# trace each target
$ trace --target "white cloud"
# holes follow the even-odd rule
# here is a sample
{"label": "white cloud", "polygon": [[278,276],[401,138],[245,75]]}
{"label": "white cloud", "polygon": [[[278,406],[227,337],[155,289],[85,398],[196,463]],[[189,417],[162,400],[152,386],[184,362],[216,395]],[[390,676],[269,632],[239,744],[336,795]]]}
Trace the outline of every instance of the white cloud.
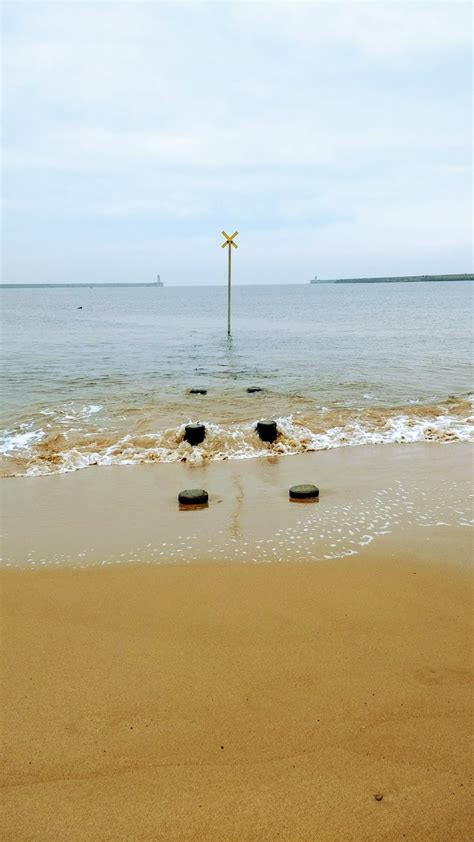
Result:
{"label": "white cloud", "polygon": [[[469,80],[470,5],[463,3],[224,3],[37,3],[5,4],[4,65],[5,279],[24,280],[28,265],[46,274],[53,264],[59,279],[72,255],[85,271],[106,273],[108,266],[127,274],[151,260],[158,246],[167,271],[178,279],[189,276],[190,259],[179,246],[183,225],[199,232],[194,247],[205,278],[219,265],[205,253],[223,219],[243,225],[246,250],[238,256],[245,278],[259,277],[284,279],[292,266],[300,277],[308,263],[317,274],[339,274],[344,261],[356,261],[358,274],[385,254],[385,272],[408,271],[403,261],[428,264],[425,270],[463,270],[470,243],[469,222],[470,93]],[[63,258],[57,246],[58,225],[66,243]],[[107,224],[102,247],[97,244],[97,226]],[[317,267],[313,267],[313,243],[318,244]],[[18,253],[24,240],[29,242],[28,252]]]}

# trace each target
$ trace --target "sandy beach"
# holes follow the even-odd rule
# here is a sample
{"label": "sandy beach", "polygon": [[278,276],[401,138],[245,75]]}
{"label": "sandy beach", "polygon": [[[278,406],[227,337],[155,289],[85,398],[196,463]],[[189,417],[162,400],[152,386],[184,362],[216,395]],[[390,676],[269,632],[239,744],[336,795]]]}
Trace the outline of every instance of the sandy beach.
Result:
{"label": "sandy beach", "polygon": [[[7,840],[187,840],[236,842],[334,840],[471,840],[472,814],[469,807],[472,721],[472,580],[468,565],[472,552],[466,497],[471,461],[465,445],[355,448],[277,460],[213,465],[199,469],[171,466],[89,471],[64,476],[4,481],[5,566],[2,570],[2,837]],[[208,510],[178,513],[174,491],[191,477],[212,492]],[[287,484],[298,479],[320,484],[320,503],[309,506],[288,503]],[[185,537],[182,554],[172,556]],[[235,539],[240,550],[228,552]]]}
{"label": "sandy beach", "polygon": [[4,193],[0,293],[0,842],[474,842],[474,633],[474,460],[472,194],[472,9],[466,2],[168,2],[100,0],[11,0],[2,5],[2,163]]}

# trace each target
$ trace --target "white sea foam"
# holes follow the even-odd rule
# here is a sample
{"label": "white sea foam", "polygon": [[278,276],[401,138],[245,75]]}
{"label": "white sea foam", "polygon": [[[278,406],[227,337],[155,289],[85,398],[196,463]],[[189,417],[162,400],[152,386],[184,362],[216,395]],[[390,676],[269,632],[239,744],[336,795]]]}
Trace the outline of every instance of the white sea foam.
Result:
{"label": "white sea foam", "polygon": [[0,454],[7,455],[23,452],[27,453],[32,445],[40,441],[44,436],[44,430],[36,430],[25,432],[5,431],[0,436]]}
{"label": "white sea foam", "polygon": [[261,441],[257,434],[255,421],[225,426],[206,421],[206,436],[201,445],[193,447],[184,440],[184,425],[155,433],[115,435],[99,446],[92,438],[86,436],[69,443],[67,434],[47,439],[43,430],[15,432],[10,431],[0,441],[0,453],[14,461],[16,467],[9,473],[33,476],[73,471],[94,465],[123,465],[158,462],[185,462],[196,465],[215,460],[254,458],[271,454],[288,455],[337,447],[376,444],[399,444],[415,442],[435,442],[472,441],[474,437],[474,419],[445,414],[432,418],[399,414],[376,422],[360,418],[322,430],[314,431],[291,416],[277,418],[278,438],[271,446]]}
{"label": "white sea foam", "polygon": [[101,411],[103,407],[100,405],[95,404],[91,404],[83,407],[81,413],[82,416],[85,417],[95,414]]}

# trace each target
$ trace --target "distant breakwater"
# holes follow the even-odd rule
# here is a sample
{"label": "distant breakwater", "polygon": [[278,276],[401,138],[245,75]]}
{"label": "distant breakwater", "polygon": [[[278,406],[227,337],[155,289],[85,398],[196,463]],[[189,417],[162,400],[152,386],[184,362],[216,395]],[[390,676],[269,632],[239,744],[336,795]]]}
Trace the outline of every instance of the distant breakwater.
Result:
{"label": "distant breakwater", "polygon": [[38,284],[34,283],[0,284],[0,288],[7,288],[11,289],[22,288],[39,288],[43,289],[68,288],[117,288],[115,287],[125,288],[146,287],[159,288],[163,287],[163,283],[152,282],[150,283],[142,283],[139,282],[135,283],[56,283]]}
{"label": "distant breakwater", "polygon": [[474,274],[465,273],[463,274],[424,275],[420,276],[404,276],[384,277],[362,278],[316,279],[311,279],[310,284],[333,284],[356,283],[382,283],[427,282],[454,281],[470,281],[474,280]]}

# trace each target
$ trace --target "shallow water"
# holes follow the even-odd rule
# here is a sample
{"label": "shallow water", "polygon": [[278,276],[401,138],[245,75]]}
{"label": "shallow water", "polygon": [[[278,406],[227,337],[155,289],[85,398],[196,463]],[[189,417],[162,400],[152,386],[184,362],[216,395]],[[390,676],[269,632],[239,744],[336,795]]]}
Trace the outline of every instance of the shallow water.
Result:
{"label": "shallow water", "polygon": [[[186,464],[143,465],[52,475],[40,479],[17,478],[3,483],[2,504],[3,540],[0,567],[32,567],[38,569],[66,565],[81,567],[132,563],[169,564],[213,562],[260,563],[335,560],[383,549],[385,560],[403,547],[420,560],[446,548],[444,563],[463,564],[472,558],[469,530],[473,526],[469,446],[457,444],[445,448],[430,444],[416,444],[409,447],[354,447],[282,458],[274,456],[257,460],[217,462],[191,467]],[[209,506],[187,509],[178,507],[178,492],[192,484],[208,490]],[[315,482],[321,491],[318,501],[296,502],[289,500],[288,488],[299,482]]]}
{"label": "shallow water", "polygon": [[[233,338],[226,336],[226,287],[171,288],[2,289],[3,395],[0,442],[3,475],[61,472],[97,464],[185,460],[199,463],[209,459],[253,457],[269,451],[255,433],[255,421],[266,416],[277,419],[280,436],[271,449],[284,453],[371,442],[468,440],[472,435],[471,402],[472,282],[402,284],[261,286],[233,288]],[[193,449],[183,441],[184,423],[200,420],[209,428],[203,446]],[[206,395],[188,394],[192,387],[208,389]],[[263,390],[249,395],[246,389],[255,385]]]}

